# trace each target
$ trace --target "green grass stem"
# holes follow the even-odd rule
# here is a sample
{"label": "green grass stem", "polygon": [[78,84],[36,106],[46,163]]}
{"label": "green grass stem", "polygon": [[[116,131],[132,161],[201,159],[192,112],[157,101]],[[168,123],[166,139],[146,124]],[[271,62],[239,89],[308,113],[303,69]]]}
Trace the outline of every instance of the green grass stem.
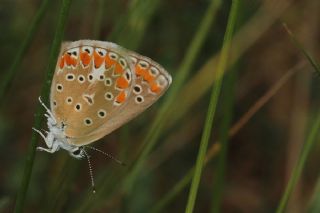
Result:
{"label": "green grass stem", "polygon": [[41,22],[48,9],[49,4],[50,0],[43,0],[35,16],[31,22],[30,28],[29,29],[23,41],[21,46],[18,50],[14,59],[10,67],[5,73],[3,77],[3,79],[0,85],[0,99],[3,100],[7,90],[9,89],[10,85],[18,71],[19,65],[20,65],[24,55],[29,48],[34,37],[39,28]]}
{"label": "green grass stem", "polygon": [[219,138],[220,144],[220,151],[217,157],[217,167],[216,171],[214,175],[213,193],[213,197],[211,207],[213,213],[217,213],[221,211],[220,210],[221,203],[224,187],[225,173],[226,167],[227,155],[229,135],[229,131],[232,119],[233,113],[234,97],[236,77],[236,70],[232,70],[225,75],[224,85],[222,87],[222,92],[223,92],[222,96],[223,108],[222,112],[223,116],[221,123]]}
{"label": "green grass stem", "polygon": [[279,205],[276,212],[279,213],[285,212],[285,209],[289,199],[296,185],[305,165],[305,163],[310,152],[313,146],[319,132],[320,126],[320,112],[316,117],[313,124],[311,128],[311,130],[307,137],[306,143],[305,143],[301,152],[301,154],[296,164],[293,169],[292,174],[287,185],[284,193],[282,197]]}
{"label": "green grass stem", "polygon": [[231,47],[231,42],[235,25],[237,18],[238,4],[239,4],[238,0],[233,0],[232,3],[227,26],[220,57],[217,69],[215,73],[217,79],[212,89],[210,101],[208,111],[202,136],[198,155],[196,163],[195,172],[191,185],[191,186],[185,212],[188,213],[193,213],[198,189],[201,177],[202,171],[204,165],[207,148],[211,133],[216,109],[220,92],[223,77],[225,70],[227,66],[227,60]]}
{"label": "green grass stem", "polygon": [[[66,23],[71,3],[71,0],[62,0],[62,3],[57,26],[50,53],[48,64],[46,70],[46,76],[41,92],[41,96],[44,102],[46,103],[48,99],[52,79],[54,72],[57,59],[62,41],[63,36]],[[26,158],[26,161],[20,187],[17,198],[15,206],[15,212],[22,212],[29,184],[33,166],[34,162],[36,146],[37,144],[38,135],[34,131],[32,134],[31,140]],[[39,103],[35,115],[35,121],[33,127],[40,129],[42,121],[44,117],[43,115],[44,111],[43,107]]]}
{"label": "green grass stem", "polygon": [[[291,194],[292,194],[305,165],[305,163],[312,147],[314,143],[318,132],[320,127],[320,113],[316,118],[310,132],[307,137],[306,142],[304,145],[299,158],[295,166],[294,167],[291,175],[285,190],[280,201],[279,205],[277,209],[277,213],[281,213],[285,211],[288,202]],[[314,68],[317,73],[320,73],[320,69],[319,65],[315,59],[307,52],[301,43],[297,40],[295,36],[285,23],[284,22],[284,26],[295,46],[302,52],[309,62]]]}

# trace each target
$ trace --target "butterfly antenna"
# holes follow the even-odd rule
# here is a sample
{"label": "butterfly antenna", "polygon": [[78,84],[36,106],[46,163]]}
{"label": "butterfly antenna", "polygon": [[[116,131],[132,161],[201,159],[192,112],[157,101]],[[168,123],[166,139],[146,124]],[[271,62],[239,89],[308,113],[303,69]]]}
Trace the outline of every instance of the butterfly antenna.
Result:
{"label": "butterfly antenna", "polygon": [[113,160],[119,164],[123,166],[125,166],[127,165],[123,162],[114,157],[114,156],[103,151],[91,146],[86,146],[86,147],[98,152],[99,152],[109,158]]}
{"label": "butterfly antenna", "polygon": [[94,181],[93,174],[92,166],[91,164],[90,157],[86,151],[84,150],[86,149],[82,149],[85,155],[88,162],[89,170],[91,180],[92,190],[93,188],[93,193],[96,193]]}

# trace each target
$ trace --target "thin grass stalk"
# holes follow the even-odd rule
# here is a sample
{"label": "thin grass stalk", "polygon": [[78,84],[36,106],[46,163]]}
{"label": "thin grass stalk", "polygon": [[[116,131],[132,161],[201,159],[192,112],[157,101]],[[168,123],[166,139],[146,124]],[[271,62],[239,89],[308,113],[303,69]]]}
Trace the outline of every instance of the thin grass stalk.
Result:
{"label": "thin grass stalk", "polygon": [[[230,129],[229,133],[229,137],[231,138],[236,135],[255,114],[279,91],[282,86],[284,86],[295,73],[304,69],[305,69],[305,63],[299,63],[287,71],[268,91],[253,104],[245,114],[241,116],[241,117]],[[152,208],[150,212],[163,212],[163,208],[169,204],[177,195],[181,193],[184,188],[186,188],[190,181],[191,181],[194,174],[194,166],[187,173],[161,200],[156,204],[154,208]],[[220,150],[220,146],[219,142],[215,142],[209,149],[206,156],[206,160],[207,160],[206,164],[215,157]]]}
{"label": "thin grass stalk", "polygon": [[[304,167],[307,158],[313,145],[318,132],[320,127],[320,112],[312,127],[310,132],[307,137],[306,143],[304,145],[299,158],[296,164],[293,169],[292,174],[289,180],[284,193],[283,194],[278,207],[277,209],[277,213],[281,213],[284,212],[287,205],[289,199],[296,185]],[[294,34],[291,31],[285,23],[284,26],[290,37],[295,46],[300,50],[307,59],[309,62],[313,67],[317,73],[320,73],[320,69],[319,65],[315,59],[308,52],[303,46],[296,38]]]}
{"label": "thin grass stalk", "polygon": [[221,202],[223,193],[224,185],[227,156],[228,145],[229,135],[229,131],[232,119],[233,114],[234,96],[235,85],[236,79],[236,71],[235,69],[230,72],[226,74],[224,82],[225,84],[225,91],[223,95],[225,101],[224,102],[222,114],[223,114],[223,118],[221,122],[221,128],[219,137],[220,141],[220,151],[217,157],[217,167],[215,175],[214,173],[215,180],[213,186],[213,194],[211,206],[211,212],[215,213],[220,211]]}
{"label": "thin grass stalk", "polygon": [[[50,53],[48,64],[46,70],[46,75],[44,83],[42,87],[41,94],[42,99],[46,103],[48,100],[51,82],[54,72],[55,67],[61,44],[68,15],[71,3],[71,0],[62,0],[62,3],[57,26]],[[32,135],[27,155],[24,171],[23,175],[15,206],[15,212],[22,212],[28,188],[33,167],[38,136],[39,135],[32,131]],[[35,119],[33,127],[40,130],[43,119],[44,110],[42,106],[38,104],[35,116]]]}
{"label": "thin grass stalk", "polygon": [[309,201],[308,207],[308,211],[306,212],[311,213],[316,213],[320,212],[320,201],[319,203],[320,197],[320,178],[318,177],[317,183],[315,187],[315,189],[313,193],[312,197]]}
{"label": "thin grass stalk", "polygon": [[211,133],[218,100],[220,93],[222,81],[227,64],[227,60],[231,47],[231,42],[235,25],[237,18],[237,13],[239,4],[238,0],[233,0],[232,3],[226,31],[221,52],[220,58],[217,69],[215,73],[217,80],[213,86],[207,115],[205,123],[204,130],[202,136],[195,169],[195,173],[192,181],[185,213],[192,213],[194,210],[195,203],[202,172],[205,162],[205,158],[209,140]]}
{"label": "thin grass stalk", "polygon": [[320,75],[320,67],[318,63],[308,52],[297,39],[290,29],[289,28],[286,23],[283,23],[283,25],[285,29],[289,35],[292,42],[303,54],[308,60],[310,64],[314,67],[316,72]]}
{"label": "thin grass stalk", "polygon": [[[34,37],[39,28],[41,22],[48,9],[49,4],[50,0],[43,0],[35,16],[31,22],[30,28],[29,29],[21,46],[18,50],[13,62],[10,67],[5,73],[3,77],[3,79],[0,85],[0,100],[4,100],[5,93],[6,93],[10,86],[18,70],[19,65],[20,65],[24,55],[29,48]],[[4,104],[4,101],[0,102]]]}
{"label": "thin grass stalk", "polygon": [[301,152],[301,154],[298,161],[293,169],[293,171],[285,190],[284,194],[283,194],[280,202],[276,212],[280,213],[284,212],[288,201],[296,185],[305,165],[305,163],[313,145],[316,140],[320,127],[320,113],[318,112],[319,113],[316,117],[311,128],[311,130],[307,137],[306,143],[305,143]]}
{"label": "thin grass stalk", "polygon": [[132,167],[131,171],[124,181],[123,187],[125,191],[129,192],[132,185],[140,172],[147,157],[155,145],[160,135],[165,124],[165,121],[167,117],[167,113],[178,94],[179,90],[185,81],[190,72],[192,67],[205,39],[214,20],[217,10],[220,6],[220,0],[212,0],[206,12],[198,30],[197,30],[185,57],[179,69],[176,77],[174,78],[172,87],[171,87],[162,107],[159,111],[156,118],[152,124],[150,129],[147,134],[143,142],[143,145],[141,153],[135,163]]}

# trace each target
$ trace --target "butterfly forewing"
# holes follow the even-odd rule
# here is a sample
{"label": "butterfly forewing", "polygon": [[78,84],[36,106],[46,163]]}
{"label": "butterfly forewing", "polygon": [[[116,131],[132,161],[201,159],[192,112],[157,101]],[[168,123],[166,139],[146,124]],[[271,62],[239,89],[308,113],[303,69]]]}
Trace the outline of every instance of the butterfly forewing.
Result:
{"label": "butterfly forewing", "polygon": [[113,44],[106,42],[80,41],[63,44],[53,81],[51,91],[51,107],[54,114],[59,123],[63,123],[65,127],[64,132],[67,137],[70,138],[69,142],[78,145],[91,142],[100,138],[84,141],[76,139],[83,138],[91,134],[95,130],[111,120],[111,118],[121,110],[127,103],[135,81],[134,68],[129,58],[125,57],[120,49],[114,48]]}
{"label": "butterfly forewing", "polygon": [[118,45],[108,42],[85,40],[81,40],[76,42],[67,43],[63,45],[51,88],[51,108],[59,124],[63,122],[65,128],[64,133],[68,139],[69,143],[80,146],[90,143],[101,138],[119,127],[130,120],[143,111],[157,100],[167,89],[171,83],[171,76],[159,64],[148,58],[131,51],[126,50]]}

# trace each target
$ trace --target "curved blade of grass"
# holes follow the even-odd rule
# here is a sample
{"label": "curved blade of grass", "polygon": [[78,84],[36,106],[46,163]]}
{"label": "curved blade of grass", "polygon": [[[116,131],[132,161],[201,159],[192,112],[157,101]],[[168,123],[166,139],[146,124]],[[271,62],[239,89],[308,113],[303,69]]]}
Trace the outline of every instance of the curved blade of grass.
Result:
{"label": "curved blade of grass", "polygon": [[289,28],[286,23],[283,23],[283,25],[285,29],[289,35],[293,43],[303,54],[308,60],[310,63],[314,68],[316,72],[320,75],[320,67],[317,61],[313,58],[296,38],[295,36]]}
{"label": "curved blade of grass", "polygon": [[227,156],[228,144],[229,136],[228,134],[233,114],[234,96],[235,85],[236,79],[236,70],[233,70],[225,75],[225,81],[224,79],[225,87],[225,92],[221,95],[224,99],[223,110],[222,112],[224,116],[221,122],[220,135],[219,134],[220,142],[220,151],[217,157],[217,168],[214,176],[213,193],[211,208],[212,212],[220,212],[221,201],[223,192],[224,185],[225,171]]}
{"label": "curved blade of grass", "polygon": [[[64,33],[64,31],[69,10],[71,4],[71,0],[62,0],[61,8],[58,20],[58,23],[53,41],[49,58],[48,64],[46,70],[46,76],[41,92],[41,96],[44,102],[47,102],[49,95],[50,88],[51,82],[54,72],[55,67],[61,44]],[[35,156],[35,152],[38,136],[33,130],[27,156],[24,171],[22,178],[21,185],[18,193],[17,200],[15,206],[15,212],[22,212],[23,207],[24,205],[25,199],[29,184],[33,166]],[[34,126],[36,129],[40,129],[42,121],[44,116],[43,117],[44,110],[39,103],[36,112]]]}
{"label": "curved blade of grass", "polygon": [[195,202],[200,181],[203,167],[205,162],[205,157],[209,140],[211,134],[215,113],[220,93],[222,81],[225,70],[227,66],[227,58],[228,58],[231,46],[231,42],[235,25],[237,18],[238,4],[239,4],[238,0],[233,0],[232,3],[227,26],[220,57],[217,69],[214,74],[217,80],[214,85],[212,89],[210,101],[208,111],[202,136],[200,146],[196,163],[195,171],[192,182],[187,203],[185,213],[192,213],[194,210]]}
{"label": "curved blade of grass", "polygon": [[311,130],[307,137],[306,143],[304,145],[300,155],[299,159],[294,168],[293,171],[281,200],[276,212],[280,213],[284,212],[289,198],[295,187],[301,174],[308,156],[313,146],[319,132],[320,126],[320,113],[318,112],[319,113],[316,117],[311,128]]}
{"label": "curved blade of grass", "polygon": [[[21,63],[22,59],[26,52],[29,48],[34,37],[36,32],[38,31],[40,24],[49,7],[48,8],[50,0],[43,0],[42,3],[37,11],[37,12],[31,23],[30,27],[22,44],[18,51],[10,68],[5,73],[3,77],[3,79],[0,85],[0,100],[4,100],[4,96],[15,76],[18,71],[18,68]],[[3,101],[0,103],[4,103],[4,101]]]}
{"label": "curved blade of grass", "polygon": [[150,129],[147,134],[143,142],[143,146],[142,151],[135,163],[132,167],[130,174],[126,178],[123,185],[123,189],[128,192],[141,170],[146,159],[148,155],[155,145],[165,124],[166,115],[175,99],[182,85],[190,72],[193,65],[203,43],[214,20],[217,10],[220,5],[220,0],[212,0],[206,12],[198,30],[197,30],[185,57],[177,73],[178,73],[174,79],[172,87],[171,87],[163,105],[158,113],[156,118],[152,124]]}
{"label": "curved blade of grass", "polygon": [[[314,143],[318,132],[320,128],[320,112],[319,114],[316,118],[310,132],[307,137],[307,139],[303,147],[299,158],[296,164],[293,169],[292,174],[289,180],[284,193],[283,194],[278,207],[277,209],[277,213],[281,213],[284,212],[287,205],[289,199],[296,185],[301,174],[308,156],[312,147]],[[313,66],[317,73],[320,73],[320,68],[318,64],[314,58],[307,52],[301,43],[297,40],[292,32],[291,32],[286,24],[284,24],[284,26],[291,38],[293,42],[296,46],[304,55],[308,60],[312,66]]]}

